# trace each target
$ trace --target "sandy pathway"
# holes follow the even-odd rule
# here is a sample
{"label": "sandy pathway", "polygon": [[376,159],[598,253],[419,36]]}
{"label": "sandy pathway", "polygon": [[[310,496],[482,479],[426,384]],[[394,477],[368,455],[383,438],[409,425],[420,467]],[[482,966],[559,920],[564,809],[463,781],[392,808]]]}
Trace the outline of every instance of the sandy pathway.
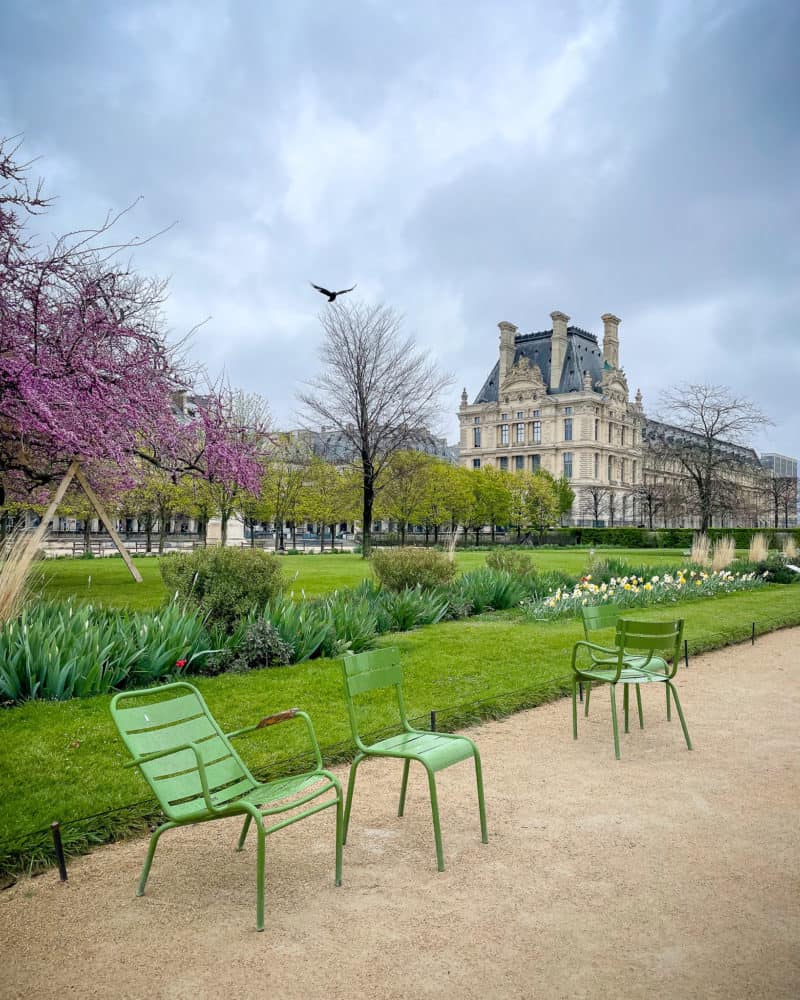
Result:
{"label": "sandy pathway", "polygon": [[70,864],[70,881],[62,886],[53,872],[0,893],[0,993],[3,997],[276,998],[797,997],[800,993],[800,729],[800,628],[692,660],[677,679],[695,749],[687,753],[677,721],[666,724],[662,689],[644,691],[645,729],[622,737],[622,762],[613,758],[608,695],[601,690],[574,744],[566,700],[474,729],[484,760],[491,843],[481,845],[470,765],[464,763],[440,774],[439,787],[447,872],[437,875],[426,787],[413,769],[405,818],[395,817],[401,768],[389,762],[364,764],[360,773],[341,889],[333,887],[333,814],[329,810],[268,840],[267,930],[254,931],[254,846],[234,854],[238,820],[167,833],[159,846],[146,897],[136,900],[133,890],[146,847],[143,839],[105,848]]}

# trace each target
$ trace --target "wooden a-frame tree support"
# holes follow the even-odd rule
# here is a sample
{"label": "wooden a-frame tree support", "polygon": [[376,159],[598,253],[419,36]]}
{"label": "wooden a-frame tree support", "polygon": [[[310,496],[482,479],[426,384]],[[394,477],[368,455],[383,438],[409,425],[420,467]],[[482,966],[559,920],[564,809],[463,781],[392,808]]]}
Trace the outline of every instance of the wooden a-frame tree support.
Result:
{"label": "wooden a-frame tree support", "polygon": [[137,583],[143,582],[141,575],[133,563],[129,553],[125,547],[107,512],[86,478],[80,466],[78,459],[72,461],[64,477],[60,483],[40,523],[34,531],[30,539],[28,551],[31,557],[42,542],[48,526],[64,496],[73,478],[80,484],[109,534],[132,576]]}

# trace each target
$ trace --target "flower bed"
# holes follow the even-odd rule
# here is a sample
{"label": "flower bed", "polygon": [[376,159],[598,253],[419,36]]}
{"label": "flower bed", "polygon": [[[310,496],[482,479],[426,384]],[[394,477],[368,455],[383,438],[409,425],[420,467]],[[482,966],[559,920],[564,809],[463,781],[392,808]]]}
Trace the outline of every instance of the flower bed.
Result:
{"label": "flower bed", "polygon": [[530,616],[537,619],[555,619],[577,615],[581,607],[609,604],[622,608],[667,604],[760,588],[765,585],[767,573],[736,573],[726,570],[711,572],[692,569],[679,569],[672,573],[647,577],[634,574],[611,578],[608,582],[594,583],[590,575],[581,578],[571,589],[561,588],[541,599],[523,602],[523,607]]}

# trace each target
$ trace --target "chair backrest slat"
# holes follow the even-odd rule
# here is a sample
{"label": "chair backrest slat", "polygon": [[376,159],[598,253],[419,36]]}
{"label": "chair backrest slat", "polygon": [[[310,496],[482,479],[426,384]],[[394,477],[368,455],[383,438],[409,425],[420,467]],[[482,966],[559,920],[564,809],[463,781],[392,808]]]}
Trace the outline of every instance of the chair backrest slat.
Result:
{"label": "chair backrest slat", "polygon": [[620,618],[617,629],[618,642],[627,650],[651,651],[662,650],[670,648],[677,649],[680,645],[684,624],[683,620],[660,622],[635,620],[624,618]]}
{"label": "chair backrest slat", "polygon": [[112,698],[111,713],[125,743],[135,758],[176,748],[153,761],[141,763],[140,768],[165,813],[172,819],[207,811],[196,756],[192,750],[177,748],[188,743],[195,743],[204,766],[209,789],[216,802],[233,800],[255,786],[255,780],[218,726],[197,689],[184,681],[156,688],[122,693]]}
{"label": "chair backrest slat", "polygon": [[399,659],[399,651],[393,647],[344,656],[341,661],[345,687],[345,696],[353,737],[357,747],[362,745],[359,730],[358,715],[354,701],[358,695],[389,688],[395,689],[400,722],[407,727],[402,691],[402,672]]}
{"label": "chair backrest slat", "polygon": [[617,607],[604,605],[582,607],[581,610],[584,632],[587,639],[591,631],[599,631],[616,627],[620,612]]}
{"label": "chair backrest slat", "polygon": [[397,648],[388,649],[377,650],[346,656],[342,660],[348,693],[352,696],[370,691],[402,684],[402,675]]}

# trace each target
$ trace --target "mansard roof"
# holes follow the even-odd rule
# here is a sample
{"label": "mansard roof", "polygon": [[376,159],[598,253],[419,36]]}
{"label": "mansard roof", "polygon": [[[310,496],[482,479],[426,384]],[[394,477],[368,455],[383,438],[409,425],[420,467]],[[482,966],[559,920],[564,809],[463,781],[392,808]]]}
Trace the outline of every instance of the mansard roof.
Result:
{"label": "mansard roof", "polygon": [[[515,336],[515,354],[512,363],[516,364],[524,356],[532,366],[537,365],[541,372],[548,394],[557,394],[583,390],[583,375],[586,370],[590,373],[594,391],[601,392],[600,385],[603,369],[602,351],[594,334],[570,325],[567,329],[567,347],[558,387],[554,391],[550,387],[550,377],[553,329]],[[498,402],[499,360],[493,368],[473,403],[489,403]]]}

